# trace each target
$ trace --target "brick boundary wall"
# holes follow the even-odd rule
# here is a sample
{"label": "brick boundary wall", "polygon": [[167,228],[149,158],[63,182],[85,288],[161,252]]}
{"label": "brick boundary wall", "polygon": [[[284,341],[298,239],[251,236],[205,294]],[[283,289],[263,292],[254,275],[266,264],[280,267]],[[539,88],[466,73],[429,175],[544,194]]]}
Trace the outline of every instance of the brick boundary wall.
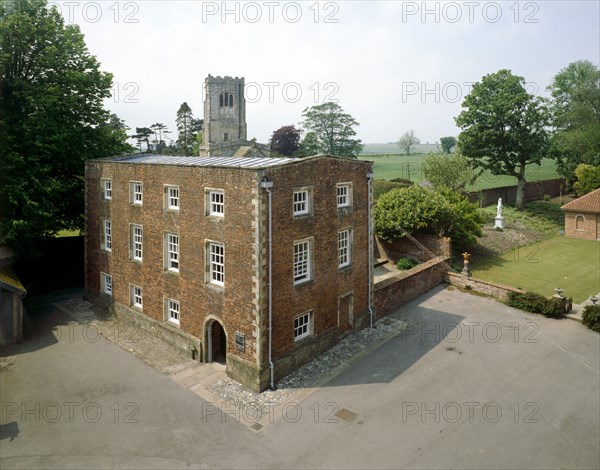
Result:
{"label": "brick boundary wall", "polygon": [[386,257],[391,263],[395,263],[399,258],[405,257],[413,259],[421,263],[432,259],[432,253],[436,256],[451,257],[451,242],[449,238],[441,238],[435,235],[423,234],[417,233],[411,236],[424,246],[426,250],[417,245],[409,238],[403,237],[392,242],[387,242],[376,237],[375,243],[376,251],[376,258]]}
{"label": "brick boundary wall", "polygon": [[464,275],[448,271],[443,274],[443,280],[448,283],[459,288],[472,290],[495,298],[502,301],[507,300],[509,291],[510,292],[525,294],[524,290],[519,289],[474,278],[468,278]]}
{"label": "brick boundary wall", "polygon": [[400,273],[376,283],[374,287],[375,292],[374,299],[375,311],[378,318],[386,315],[395,309],[428,291],[443,281],[443,277],[448,268],[447,263],[450,263],[450,258],[445,256],[438,256],[411,269]]}
{"label": "brick boundary wall", "polygon": [[[479,203],[480,207],[484,207],[493,204],[497,204],[498,198],[502,198],[504,204],[514,204],[516,201],[517,185],[513,185],[468,192],[467,194],[470,201],[474,203]],[[525,188],[524,201],[541,200],[547,194],[552,197],[560,196],[561,193],[566,194],[566,181],[562,178],[555,179],[527,182]]]}

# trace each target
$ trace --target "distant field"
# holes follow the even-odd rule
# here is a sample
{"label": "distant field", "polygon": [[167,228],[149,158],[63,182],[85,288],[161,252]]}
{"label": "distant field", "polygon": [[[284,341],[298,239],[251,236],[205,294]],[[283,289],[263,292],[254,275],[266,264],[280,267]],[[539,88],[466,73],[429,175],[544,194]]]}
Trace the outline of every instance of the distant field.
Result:
{"label": "distant field", "polygon": [[[405,178],[417,183],[424,179],[421,167],[423,160],[427,153],[419,153],[408,155],[360,155],[359,159],[366,160],[370,160],[374,162],[374,168],[375,178],[382,179]],[[555,161],[550,159],[544,159],[539,167],[535,165],[530,166],[527,170],[526,177],[528,181],[543,180],[557,178]],[[517,184],[516,178],[509,176],[495,176],[486,171],[480,178],[470,189],[474,190],[513,185]]]}
{"label": "distant field", "polygon": [[[403,153],[399,147],[396,143],[388,143],[384,144],[365,144],[361,155],[384,154],[398,154]],[[442,148],[437,144],[417,144],[411,147],[411,153],[422,153],[437,152]]]}

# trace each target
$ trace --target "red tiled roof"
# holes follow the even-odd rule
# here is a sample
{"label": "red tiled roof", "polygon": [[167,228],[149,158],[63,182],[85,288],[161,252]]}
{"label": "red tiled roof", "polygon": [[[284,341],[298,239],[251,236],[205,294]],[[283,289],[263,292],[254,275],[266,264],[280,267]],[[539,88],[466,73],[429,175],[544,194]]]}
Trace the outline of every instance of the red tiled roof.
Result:
{"label": "red tiled roof", "polygon": [[566,211],[570,211],[592,213],[600,213],[600,188],[562,206],[561,209]]}

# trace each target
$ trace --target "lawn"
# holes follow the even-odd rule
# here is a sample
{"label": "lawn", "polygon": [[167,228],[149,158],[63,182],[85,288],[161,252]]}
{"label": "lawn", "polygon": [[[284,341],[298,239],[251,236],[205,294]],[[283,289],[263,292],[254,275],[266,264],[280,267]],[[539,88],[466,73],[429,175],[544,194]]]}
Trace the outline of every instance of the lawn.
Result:
{"label": "lawn", "polygon": [[[373,161],[375,178],[382,179],[405,178],[417,183],[424,179],[421,168],[423,160],[427,153],[418,153],[410,155],[360,155],[359,159]],[[559,177],[556,171],[555,161],[550,159],[544,159],[539,167],[536,165],[532,165],[527,168],[526,175],[526,179],[530,181],[550,179]],[[477,182],[467,189],[474,190],[505,186],[516,185],[517,181],[516,178],[509,176],[495,176],[487,172],[481,176]]]}
{"label": "lawn", "polygon": [[559,237],[554,237],[534,244],[523,246],[497,257],[482,259],[471,266],[474,277],[538,293],[547,296],[553,295],[556,287],[564,288],[564,296],[573,297],[574,303],[580,303],[590,296],[600,291],[600,242]]}

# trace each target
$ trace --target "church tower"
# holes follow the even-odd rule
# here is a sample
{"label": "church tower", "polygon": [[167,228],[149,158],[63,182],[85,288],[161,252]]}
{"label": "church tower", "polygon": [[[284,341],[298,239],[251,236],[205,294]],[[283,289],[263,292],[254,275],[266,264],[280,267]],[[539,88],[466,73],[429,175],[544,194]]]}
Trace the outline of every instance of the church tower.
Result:
{"label": "church tower", "polygon": [[209,74],[204,83],[204,110],[203,141],[198,155],[209,157],[246,157],[250,156],[259,157],[270,157],[270,146],[247,140],[246,105],[244,95],[245,77],[214,77]]}
{"label": "church tower", "polygon": [[244,78],[216,77],[210,75],[205,79],[204,124],[203,145],[209,145],[230,141],[247,140],[246,109],[244,95]]}

